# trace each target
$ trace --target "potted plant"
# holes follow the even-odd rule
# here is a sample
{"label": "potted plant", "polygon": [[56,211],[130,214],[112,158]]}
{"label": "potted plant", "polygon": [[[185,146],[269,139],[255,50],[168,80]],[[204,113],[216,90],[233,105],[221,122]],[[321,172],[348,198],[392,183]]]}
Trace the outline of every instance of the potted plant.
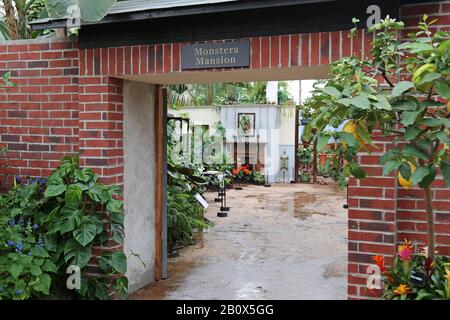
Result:
{"label": "potted plant", "polygon": [[305,164],[310,164],[313,160],[313,148],[309,146],[310,147],[300,147],[297,152],[297,155],[299,159],[300,163]]}
{"label": "potted plant", "polygon": [[309,183],[311,180],[311,174],[309,172],[305,171],[303,171],[300,176],[300,181],[303,183]]}

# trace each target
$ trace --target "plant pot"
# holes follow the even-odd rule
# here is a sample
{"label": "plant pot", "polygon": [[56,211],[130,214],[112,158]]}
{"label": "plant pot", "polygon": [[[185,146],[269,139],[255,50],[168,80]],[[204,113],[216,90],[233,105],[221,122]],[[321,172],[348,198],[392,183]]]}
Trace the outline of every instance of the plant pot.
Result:
{"label": "plant pot", "polygon": [[300,182],[305,183],[309,183],[311,181],[311,177],[309,176],[305,177],[307,176],[300,176]]}

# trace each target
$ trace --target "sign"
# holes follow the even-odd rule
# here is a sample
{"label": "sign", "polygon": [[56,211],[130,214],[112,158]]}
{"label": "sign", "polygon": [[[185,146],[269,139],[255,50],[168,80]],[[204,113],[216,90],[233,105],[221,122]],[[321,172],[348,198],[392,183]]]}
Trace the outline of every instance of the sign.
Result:
{"label": "sign", "polygon": [[248,39],[244,41],[239,41],[215,43],[199,44],[191,44],[183,45],[181,51],[181,66],[182,70],[203,69],[241,67],[250,67],[250,44]]}
{"label": "sign", "polygon": [[426,278],[425,274],[422,273],[414,270],[412,270],[410,276],[411,282],[416,285],[420,287],[424,287],[426,283]]}
{"label": "sign", "polygon": [[194,197],[195,197],[200,204],[206,209],[209,207],[208,203],[206,201],[201,195],[197,193]]}

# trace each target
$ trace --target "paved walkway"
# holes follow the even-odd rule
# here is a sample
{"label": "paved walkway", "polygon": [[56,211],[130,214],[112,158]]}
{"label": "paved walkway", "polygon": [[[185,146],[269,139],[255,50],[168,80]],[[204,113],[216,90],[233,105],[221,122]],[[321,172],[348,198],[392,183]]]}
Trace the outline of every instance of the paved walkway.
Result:
{"label": "paved walkway", "polygon": [[346,299],[347,225],[347,213],[343,206],[346,201],[344,191],[339,191],[335,185],[280,184],[267,188],[260,186],[249,186],[240,191],[230,190],[228,194],[231,211],[228,218],[217,218],[217,205],[213,200],[216,194],[208,193],[206,197],[211,205],[205,216],[216,225],[201,234],[197,245],[183,249],[178,257],[169,258],[169,279],[149,286],[132,295],[130,299],[326,299]]}

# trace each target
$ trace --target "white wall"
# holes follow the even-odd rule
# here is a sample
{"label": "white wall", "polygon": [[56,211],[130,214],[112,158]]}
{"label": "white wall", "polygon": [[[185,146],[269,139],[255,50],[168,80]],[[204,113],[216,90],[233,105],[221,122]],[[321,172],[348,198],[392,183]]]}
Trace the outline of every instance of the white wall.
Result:
{"label": "white wall", "polygon": [[125,230],[124,251],[128,259],[128,269],[127,276],[129,280],[129,293],[133,292],[149,283],[154,282],[155,246],[155,165],[154,102],[155,87],[148,84],[126,81],[124,86],[124,188]]}
{"label": "white wall", "polygon": [[214,107],[209,106],[205,107],[200,106],[198,107],[194,107],[177,110],[169,110],[169,114],[170,113],[176,116],[179,116],[184,113],[190,114],[189,115],[190,122],[196,125],[209,125],[211,130],[217,122],[221,120],[221,113],[214,110]]}

